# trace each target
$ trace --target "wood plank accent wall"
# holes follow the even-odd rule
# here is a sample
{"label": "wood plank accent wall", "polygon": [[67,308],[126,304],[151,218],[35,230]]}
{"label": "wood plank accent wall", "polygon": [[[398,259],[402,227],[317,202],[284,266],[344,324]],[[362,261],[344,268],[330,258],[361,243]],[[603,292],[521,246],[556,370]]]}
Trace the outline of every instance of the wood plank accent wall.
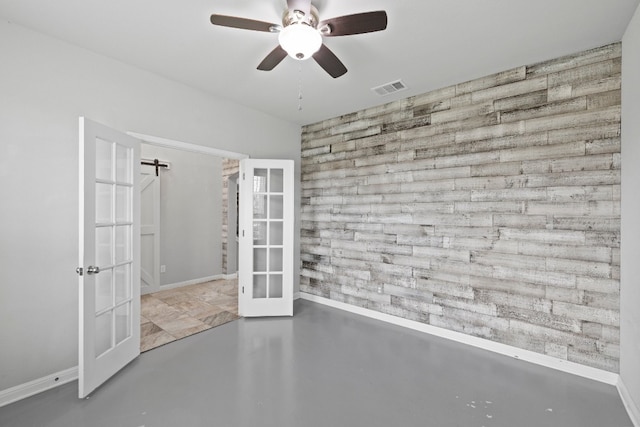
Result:
{"label": "wood plank accent wall", "polygon": [[617,43],[566,57],[515,69],[303,127],[302,141],[301,291],[346,303],[456,331],[613,372],[619,372],[619,352],[621,43]]}
{"label": "wood plank accent wall", "polygon": [[[228,219],[229,207],[229,203],[235,203],[235,200],[229,200],[229,177],[238,172],[239,170],[239,161],[234,159],[229,159],[225,158],[222,162],[222,175],[223,180],[222,201],[222,270],[225,274],[232,274],[236,271],[230,272],[228,268],[228,250],[229,228]],[[233,228],[233,238],[235,238],[235,229]],[[233,223],[232,227],[236,227]]]}

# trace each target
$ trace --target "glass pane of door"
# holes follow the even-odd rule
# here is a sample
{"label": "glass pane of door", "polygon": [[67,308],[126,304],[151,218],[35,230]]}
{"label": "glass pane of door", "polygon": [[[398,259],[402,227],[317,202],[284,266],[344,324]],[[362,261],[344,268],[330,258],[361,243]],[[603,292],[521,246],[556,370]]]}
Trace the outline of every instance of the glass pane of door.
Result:
{"label": "glass pane of door", "polygon": [[96,138],[95,143],[95,149],[96,153],[95,158],[95,175],[97,180],[111,180],[113,176],[112,160],[113,154],[113,147],[112,143],[100,138]]}
{"label": "glass pane of door", "polygon": [[255,274],[253,281],[253,298],[257,299],[266,298],[267,294],[267,276],[263,274]]}
{"label": "glass pane of door", "polygon": [[270,283],[269,290],[269,298],[282,298],[283,294],[283,280],[281,274],[272,274],[269,279]]}
{"label": "glass pane of door", "polygon": [[128,302],[117,307],[115,311],[115,343],[116,345],[120,343],[126,339],[131,336],[130,307],[131,304]]}
{"label": "glass pane of door", "polygon": [[270,170],[270,188],[271,192],[283,192],[283,170],[281,169],[275,168]]}
{"label": "glass pane of door", "polygon": [[112,336],[111,332],[112,328],[112,315],[111,311],[107,311],[96,317],[95,326],[95,353],[98,358],[112,348]]}

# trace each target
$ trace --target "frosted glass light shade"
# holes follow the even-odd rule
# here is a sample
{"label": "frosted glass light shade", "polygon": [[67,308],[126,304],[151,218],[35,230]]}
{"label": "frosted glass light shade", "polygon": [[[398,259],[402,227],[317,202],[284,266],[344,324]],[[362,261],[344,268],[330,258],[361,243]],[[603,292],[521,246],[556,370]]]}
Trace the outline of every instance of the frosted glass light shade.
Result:
{"label": "frosted glass light shade", "polygon": [[299,60],[305,60],[311,57],[314,53],[318,51],[322,44],[322,38],[319,32],[311,26],[304,24],[292,24],[280,30],[279,37],[279,42],[282,48],[293,58]]}

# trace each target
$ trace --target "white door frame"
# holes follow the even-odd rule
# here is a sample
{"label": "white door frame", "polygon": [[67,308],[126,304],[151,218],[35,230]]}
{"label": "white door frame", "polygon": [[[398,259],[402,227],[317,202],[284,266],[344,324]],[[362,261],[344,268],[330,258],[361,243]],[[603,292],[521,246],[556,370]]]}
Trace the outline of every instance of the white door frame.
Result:
{"label": "white door frame", "polygon": [[238,258],[239,254],[238,249],[239,246],[238,241],[239,236],[236,233],[236,225],[238,224],[239,214],[237,207],[237,199],[239,191],[238,184],[239,172],[237,172],[228,177],[228,190],[227,201],[228,205],[227,226],[227,270],[223,273],[230,277],[232,276],[237,277],[238,269]]}
{"label": "white door frame", "polygon": [[202,154],[206,154],[218,157],[241,160],[241,159],[250,158],[249,155],[242,153],[229,151],[201,145],[173,140],[155,136],[131,132],[125,132],[129,135],[141,140],[145,143],[156,146],[170,148]]}

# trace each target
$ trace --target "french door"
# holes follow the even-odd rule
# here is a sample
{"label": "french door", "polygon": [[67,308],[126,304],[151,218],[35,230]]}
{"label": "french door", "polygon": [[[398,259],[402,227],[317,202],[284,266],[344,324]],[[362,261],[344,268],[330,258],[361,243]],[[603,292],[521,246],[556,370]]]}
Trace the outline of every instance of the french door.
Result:
{"label": "french door", "polygon": [[79,295],[79,398],[85,397],[123,367],[140,354],[140,265],[139,261],[140,245],[140,141],[127,135],[81,117],[80,122],[80,189],[79,265],[78,269],[80,290]]}
{"label": "french door", "polygon": [[263,316],[293,316],[293,240],[294,218],[294,182],[293,178],[294,162],[290,160],[242,159],[240,163],[239,250],[239,314],[246,317]]}

